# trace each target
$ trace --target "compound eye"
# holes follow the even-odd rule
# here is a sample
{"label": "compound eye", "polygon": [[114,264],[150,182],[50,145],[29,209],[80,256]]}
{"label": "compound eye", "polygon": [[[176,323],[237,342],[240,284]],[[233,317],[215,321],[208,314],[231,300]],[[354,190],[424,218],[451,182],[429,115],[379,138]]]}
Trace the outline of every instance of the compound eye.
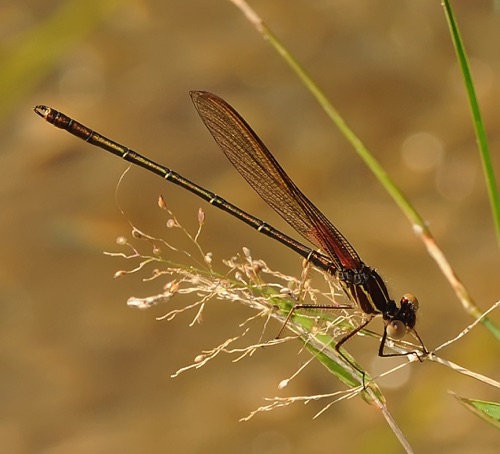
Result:
{"label": "compound eye", "polygon": [[386,331],[388,336],[394,339],[402,339],[405,335],[407,330],[405,325],[402,321],[398,320],[393,320],[388,323],[386,327]]}
{"label": "compound eye", "polygon": [[407,293],[409,294],[404,294],[402,298],[401,299],[401,304],[406,303],[410,303],[413,307],[415,311],[417,311],[419,307],[419,302],[415,295],[411,294]]}

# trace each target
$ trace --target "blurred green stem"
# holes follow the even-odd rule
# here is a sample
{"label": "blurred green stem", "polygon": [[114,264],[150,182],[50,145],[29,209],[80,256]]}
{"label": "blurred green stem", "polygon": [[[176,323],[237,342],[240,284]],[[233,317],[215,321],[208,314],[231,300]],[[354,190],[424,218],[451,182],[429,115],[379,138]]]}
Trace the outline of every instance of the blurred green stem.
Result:
{"label": "blurred green stem", "polygon": [[61,60],[62,56],[86,35],[88,34],[117,8],[122,3],[117,0],[92,0],[84,1],[75,0],[70,2],[62,2],[60,8],[44,21],[32,28],[7,50],[2,56],[0,62],[0,123],[26,94],[40,83],[54,68]]}
{"label": "blurred green stem", "polygon": [[[466,312],[477,319],[481,316],[481,312],[440,249],[437,245],[430,230],[421,216],[411,204],[403,193],[387,174],[381,165],[347,124],[311,77],[277,37],[271,31],[253,9],[243,0],[229,0],[239,8],[250,22],[257,30],[274,48],[294,71],[325,111],[330,118],[352,145],[357,153],[374,174],[408,218],[412,224],[415,232],[421,239],[445,276],[449,281],[457,296]],[[482,323],[500,340],[500,330],[489,318],[483,318]]]}

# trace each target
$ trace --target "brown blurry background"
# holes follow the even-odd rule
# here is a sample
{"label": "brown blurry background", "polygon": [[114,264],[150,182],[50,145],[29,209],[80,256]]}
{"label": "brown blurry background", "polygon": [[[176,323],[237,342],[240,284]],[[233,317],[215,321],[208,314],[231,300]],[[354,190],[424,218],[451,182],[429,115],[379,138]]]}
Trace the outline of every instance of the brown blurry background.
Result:
{"label": "brown blurry background", "polygon": [[[310,366],[284,390],[276,389],[279,382],[293,374],[306,358],[297,342],[266,349],[235,364],[224,355],[201,369],[170,379],[175,370],[191,363],[195,356],[239,332],[238,324],[253,314],[245,307],[213,301],[206,308],[202,325],[188,326],[195,313],[184,314],[172,322],[154,320],[169,309],[165,306],[142,312],[126,307],[127,297],[159,293],[163,282],[143,283],[144,273],[113,280],[114,271],[133,265],[101,253],[118,250],[115,237],[131,233],[127,219],[146,232],[168,238],[164,214],[157,209],[156,198],[160,192],[185,227],[195,232],[197,207],[205,208],[207,219],[201,242],[216,264],[246,247],[272,267],[298,276],[302,262],[296,255],[199,200],[139,169],[127,173],[117,198],[127,217],[120,214],[114,192],[126,164],[42,122],[31,110],[35,104],[50,104],[101,132],[165,164],[292,234],[227,163],[198,118],[187,93],[192,89],[211,90],[228,100],[250,123],[302,189],[346,235],[367,263],[380,269],[395,297],[407,291],[417,294],[422,304],[418,329],[430,349],[451,338],[471,322],[437,268],[413,233],[410,224],[285,64],[229,1],[196,2],[192,0],[44,2],[5,2],[0,9],[1,48],[4,72],[24,45],[26,69],[13,78],[4,77],[0,131],[1,213],[0,311],[1,368],[0,445],[5,453],[177,453],[208,452],[237,453],[402,452],[381,415],[358,398],[337,404],[317,419],[311,419],[326,402],[297,405],[256,416],[249,423],[237,421],[265,403],[264,397],[317,394],[342,389],[342,385],[319,366]],[[347,120],[426,219],[442,249],[483,311],[499,298],[499,260],[481,168],[466,99],[442,8],[439,1],[257,1],[251,4],[308,69]],[[498,400],[498,391],[427,361],[404,369],[410,374],[398,388],[385,388],[390,410],[417,452],[497,453],[499,432],[463,410],[447,391],[471,398]],[[500,144],[500,8],[497,1],[453,1],[471,64],[497,170]],[[499,379],[499,344],[480,326],[441,354],[477,372]],[[372,363],[378,348],[374,340],[356,339],[350,348],[370,371],[390,368],[391,361]],[[40,45],[52,32],[57,38],[53,47]],[[171,302],[180,307],[194,301],[187,296]],[[266,331],[270,339],[279,329],[277,323]]]}

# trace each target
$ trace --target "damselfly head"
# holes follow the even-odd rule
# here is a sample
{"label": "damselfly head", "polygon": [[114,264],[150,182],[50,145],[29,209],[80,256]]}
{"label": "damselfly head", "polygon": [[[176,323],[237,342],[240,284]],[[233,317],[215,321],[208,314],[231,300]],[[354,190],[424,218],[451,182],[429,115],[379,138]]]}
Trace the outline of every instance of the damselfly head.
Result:
{"label": "damselfly head", "polygon": [[407,293],[409,294],[404,294],[401,299],[401,300],[400,304],[402,308],[405,305],[410,305],[413,309],[415,313],[418,310],[419,306],[419,302],[415,295],[411,294]]}
{"label": "damselfly head", "polygon": [[386,331],[388,336],[394,339],[400,339],[404,337],[407,332],[413,329],[416,323],[416,313],[419,307],[418,299],[412,294],[406,294],[401,297],[398,311],[393,317],[387,320]]}

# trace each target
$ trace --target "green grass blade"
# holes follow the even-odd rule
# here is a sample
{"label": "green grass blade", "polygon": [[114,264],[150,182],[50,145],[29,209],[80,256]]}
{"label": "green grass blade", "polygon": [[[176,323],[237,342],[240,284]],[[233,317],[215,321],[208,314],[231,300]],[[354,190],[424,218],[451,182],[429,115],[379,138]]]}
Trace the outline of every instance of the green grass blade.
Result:
{"label": "green grass blade", "polygon": [[452,393],[455,398],[467,409],[492,425],[500,429],[500,403],[471,399],[464,398]]}
{"label": "green grass blade", "polygon": [[462,74],[469,102],[476,137],[482,161],[483,169],[491,206],[498,244],[500,247],[500,202],[491,156],[488,145],[487,137],[478,102],[466,53],[456,20],[455,19],[452,8],[448,0],[444,0],[442,3],[448,23],[452,40],[456,51],[457,57]]}

